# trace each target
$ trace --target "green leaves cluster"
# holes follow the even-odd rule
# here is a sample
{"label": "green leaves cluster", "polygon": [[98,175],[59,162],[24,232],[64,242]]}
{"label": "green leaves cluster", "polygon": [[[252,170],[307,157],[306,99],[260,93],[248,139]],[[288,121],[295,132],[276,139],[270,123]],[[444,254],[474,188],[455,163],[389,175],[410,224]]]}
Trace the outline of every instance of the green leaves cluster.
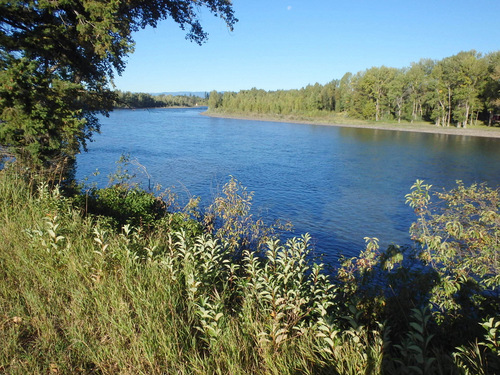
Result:
{"label": "green leaves cluster", "polygon": [[[467,187],[459,180],[455,189],[433,192],[431,186],[418,179],[406,196],[406,201],[414,210],[418,220],[410,227],[410,234],[415,243],[412,247],[400,247],[393,244],[384,250],[379,249],[376,239],[367,238],[366,250],[357,257],[345,260],[336,275],[343,286],[339,291],[344,299],[351,301],[361,313],[360,320],[373,326],[373,321],[386,321],[384,343],[392,348],[384,358],[384,368],[387,373],[441,373],[448,366],[441,352],[450,343],[462,345],[455,349],[453,356],[457,373],[484,374],[496,373],[500,362],[498,352],[499,270],[498,266],[500,230],[500,190],[476,184]],[[487,330],[487,335],[481,340],[481,327]]]}
{"label": "green leaves cluster", "polygon": [[136,226],[150,226],[157,220],[166,215],[166,207],[164,202],[154,196],[154,195],[136,187],[130,188],[119,184],[107,188],[92,190],[87,197],[87,212],[99,215],[107,216],[113,218],[119,228],[126,224],[130,224]]}
{"label": "green leaves cluster", "polygon": [[[4,61],[0,60],[2,68],[0,72],[0,117],[2,122],[0,129],[0,144],[7,147],[22,164],[35,168],[51,167],[53,168],[62,167],[65,158],[73,156],[97,128],[95,116],[85,117],[80,99],[84,101],[84,92],[81,84],[65,81],[40,72],[41,62],[24,57],[16,60],[8,56]],[[106,100],[105,95],[100,98],[103,104]]]}
{"label": "green leaves cluster", "polygon": [[261,248],[267,240],[271,238],[280,230],[286,231],[291,229],[291,224],[286,222],[277,221],[271,224],[265,224],[262,219],[255,219],[251,211],[253,195],[253,192],[249,192],[245,186],[231,175],[230,181],[224,185],[221,194],[215,198],[213,203],[209,206],[204,216],[204,224],[206,229],[220,239],[223,239],[228,242],[235,252],[239,253],[246,248]]}
{"label": "green leaves cluster", "polygon": [[191,95],[169,95],[163,94],[155,95],[144,93],[136,93],[116,91],[116,100],[114,106],[116,108],[143,108],[166,107],[190,107],[206,105],[207,99],[199,96]]}
{"label": "green leaves cluster", "polygon": [[455,360],[462,371],[467,375],[472,374],[482,375],[491,374],[497,374],[500,370],[500,321],[497,316],[496,318],[491,318],[480,324],[486,332],[483,339],[468,346],[460,346],[454,354]]}
{"label": "green leaves cluster", "polygon": [[418,219],[409,230],[412,237],[419,245],[420,257],[438,272],[440,280],[434,291],[432,301],[442,309],[451,310],[463,309],[468,304],[479,305],[485,297],[484,293],[497,293],[500,286],[500,191],[483,185],[474,184],[466,188],[461,181],[457,181],[457,187],[451,190],[436,193],[438,202],[433,202],[429,193],[431,186],[418,179],[412,187],[412,192],[406,196],[407,201],[417,214]]}
{"label": "green leaves cluster", "polygon": [[106,114],[112,107],[115,97],[110,88],[115,73],[121,74],[125,66],[125,57],[133,51],[132,33],[147,26],[155,27],[160,20],[173,19],[183,30],[188,26],[187,38],[200,44],[207,38],[198,18],[199,7],[206,7],[214,14],[221,17],[231,30],[236,21],[229,0],[177,1],[154,0],[146,1],[104,1],[86,0],[22,1],[0,1],[0,145],[7,148],[19,161],[28,167],[42,169],[61,168],[62,160],[73,157],[85,143],[99,127],[96,115],[100,113]]}

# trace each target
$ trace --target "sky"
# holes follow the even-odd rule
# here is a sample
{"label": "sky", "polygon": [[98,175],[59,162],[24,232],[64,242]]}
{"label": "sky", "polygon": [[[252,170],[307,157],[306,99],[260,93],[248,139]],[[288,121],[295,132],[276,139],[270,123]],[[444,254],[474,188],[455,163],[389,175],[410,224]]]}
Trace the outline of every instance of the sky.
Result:
{"label": "sky", "polygon": [[132,35],[136,43],[135,50],[127,59],[127,67],[122,75],[115,78],[115,88],[124,91],[154,93],[188,91],[239,91],[255,87],[266,91],[298,89],[317,82],[323,85],[350,72],[355,73],[377,66],[404,68],[423,58],[439,60],[462,51],[475,50],[484,54],[500,50],[500,0],[307,0],[233,0],[233,8],[239,21],[231,32],[222,20],[203,10],[200,15],[200,22],[209,36],[207,42],[201,46],[185,39],[185,34],[173,20],[159,22],[157,29],[147,28]]}

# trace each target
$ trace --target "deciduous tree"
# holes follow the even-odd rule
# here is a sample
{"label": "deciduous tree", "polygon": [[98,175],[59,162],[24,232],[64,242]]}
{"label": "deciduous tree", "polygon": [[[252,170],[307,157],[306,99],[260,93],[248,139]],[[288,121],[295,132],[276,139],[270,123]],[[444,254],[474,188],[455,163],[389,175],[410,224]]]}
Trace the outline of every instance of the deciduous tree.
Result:
{"label": "deciduous tree", "polygon": [[465,308],[459,304],[482,304],[481,298],[490,293],[490,297],[496,295],[491,301],[497,300],[500,283],[500,264],[498,260],[500,253],[500,190],[476,185],[466,187],[461,181],[457,181],[457,188],[436,194],[439,200],[432,205],[430,192],[431,186],[418,179],[412,187],[412,192],[406,195],[406,202],[413,208],[418,216],[418,221],[412,225],[410,232],[414,240],[420,245],[420,257],[435,269],[441,278],[434,290],[432,300],[442,310],[457,310]]}
{"label": "deciduous tree", "polygon": [[483,99],[487,110],[489,115],[488,118],[488,125],[491,126],[492,124],[492,118],[494,113],[500,110],[500,51],[488,54],[483,58],[486,60],[487,66],[486,80],[483,95]]}

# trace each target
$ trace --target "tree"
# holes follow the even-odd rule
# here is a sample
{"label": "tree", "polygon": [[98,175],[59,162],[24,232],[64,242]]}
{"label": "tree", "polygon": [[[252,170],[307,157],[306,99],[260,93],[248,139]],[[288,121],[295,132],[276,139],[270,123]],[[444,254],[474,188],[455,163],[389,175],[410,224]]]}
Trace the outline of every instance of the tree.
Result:
{"label": "tree", "polygon": [[500,51],[496,51],[498,52],[491,53],[485,56],[485,58],[487,65],[486,80],[485,87],[483,93],[483,100],[485,103],[486,110],[488,111],[488,126],[492,126],[492,119],[493,115],[496,111],[500,110]]}
{"label": "tree", "polygon": [[398,120],[399,124],[403,115],[403,109],[409,90],[409,84],[405,70],[397,70],[393,79],[388,84],[388,90],[387,95],[396,117]]}
{"label": "tree", "polygon": [[428,103],[432,109],[432,113],[431,117],[434,119],[437,126],[450,126],[452,111],[452,95],[454,82],[452,77],[453,73],[453,68],[449,57],[438,62],[433,68],[429,78],[429,89],[427,97]]}
{"label": "tree", "polygon": [[101,1],[95,0],[30,0],[26,1],[1,1],[0,9],[0,144],[10,150],[20,163],[41,170],[60,168],[65,160],[72,159],[99,128],[97,113],[107,114],[112,107],[115,95],[109,88],[115,73],[121,74],[125,67],[125,57],[133,51],[132,33],[148,26],[155,27],[159,21],[171,18],[183,29],[189,28],[186,38],[201,45],[208,38],[197,16],[201,7],[207,7],[211,13],[222,18],[231,30],[237,20],[234,16],[230,0],[150,0],[146,1],[132,0]]}
{"label": "tree", "polygon": [[321,95],[322,87],[318,82],[314,85],[310,85],[306,86],[303,90],[304,98],[304,106],[306,111],[310,112],[314,112],[315,110],[322,109],[322,104]]}
{"label": "tree", "polygon": [[[367,104],[371,104],[370,108],[374,109],[373,113],[376,122],[381,119],[383,110],[387,100],[387,93],[389,89],[389,84],[395,77],[397,69],[383,66],[381,68],[373,67],[365,71],[362,75],[358,83],[358,88],[369,101]],[[364,112],[366,117],[370,117],[368,112]]]}
{"label": "tree", "polygon": [[416,63],[412,63],[410,68],[406,73],[406,78],[408,82],[408,93],[411,104],[411,122],[423,118],[423,103],[428,89],[427,87],[430,75],[435,64],[434,60],[427,59],[423,59]]}
{"label": "tree", "polygon": [[352,85],[352,77],[353,77],[352,73],[348,72],[342,77],[338,84],[338,87],[335,92],[335,112],[348,112],[349,107],[352,103],[350,102],[353,90]]}
{"label": "tree", "polygon": [[[477,112],[482,109],[479,100],[479,95],[483,88],[484,82],[486,81],[487,69],[486,61],[480,58],[480,55],[473,50],[468,52],[461,52],[451,58],[455,61],[455,79],[454,99],[455,103],[454,114],[455,119],[458,123],[458,126],[466,127],[467,125],[475,110]],[[469,122],[472,122],[472,117]]]}
{"label": "tree", "polygon": [[210,92],[208,101],[208,105],[210,110],[214,110],[222,105],[222,95],[216,91],[214,90]]}

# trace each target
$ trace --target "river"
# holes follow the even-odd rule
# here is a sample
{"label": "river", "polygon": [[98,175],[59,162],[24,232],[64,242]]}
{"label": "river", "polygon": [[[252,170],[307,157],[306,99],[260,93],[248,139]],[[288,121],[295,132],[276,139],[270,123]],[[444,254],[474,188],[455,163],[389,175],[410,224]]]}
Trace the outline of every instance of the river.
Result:
{"label": "river", "polygon": [[[77,159],[77,179],[103,186],[108,182],[106,176],[114,171],[121,154],[128,154],[146,168],[152,182],[173,188],[183,203],[192,195],[201,196],[203,205],[209,204],[232,175],[254,193],[254,213],[270,221],[279,218],[290,220],[294,226],[294,236],[310,232],[317,252],[325,254],[325,260],[335,263],[340,255],[355,256],[364,248],[364,236],[379,238],[382,245],[409,243],[408,229],[415,217],[412,211],[405,203],[405,196],[416,179],[423,179],[437,189],[452,188],[459,179],[465,183],[486,182],[492,187],[500,186],[500,139],[314,125],[216,118],[199,115],[207,108],[178,109],[117,110],[101,120],[101,131],[88,146],[89,152],[80,154]],[[138,171],[146,188],[148,184],[147,176]],[[97,169],[101,172],[97,177],[92,175]]]}

